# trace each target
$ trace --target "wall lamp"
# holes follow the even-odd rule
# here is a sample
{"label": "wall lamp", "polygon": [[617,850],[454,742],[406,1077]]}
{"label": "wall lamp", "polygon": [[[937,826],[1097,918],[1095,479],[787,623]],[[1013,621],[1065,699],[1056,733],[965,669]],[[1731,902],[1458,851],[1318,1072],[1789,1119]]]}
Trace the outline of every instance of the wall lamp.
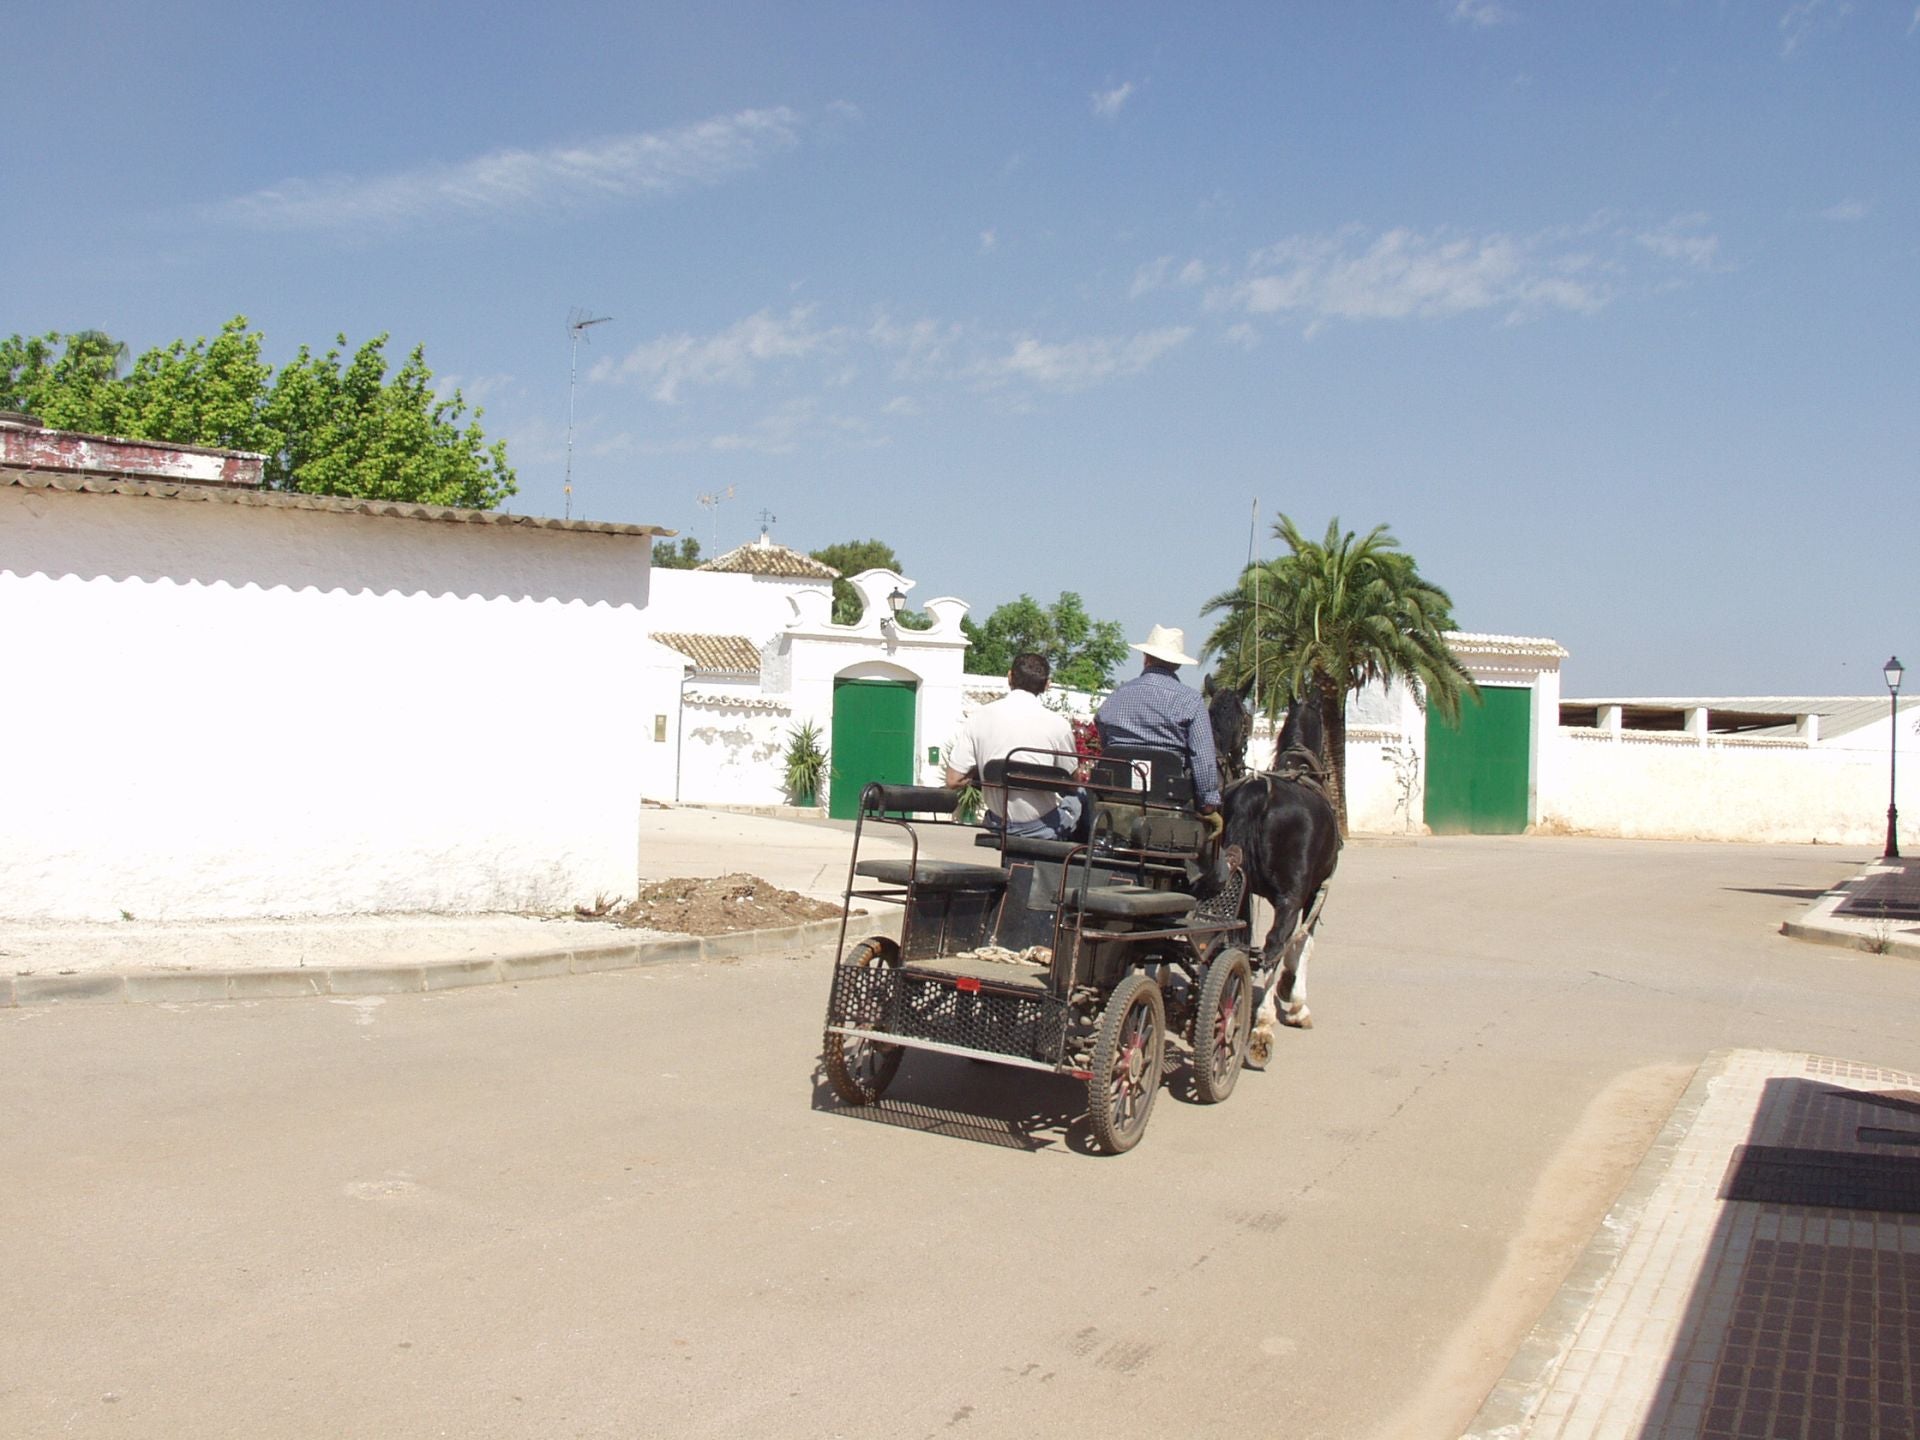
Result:
{"label": "wall lamp", "polygon": [[889,636],[897,636],[898,618],[906,608],[906,597],[903,591],[896,587],[887,595],[887,603],[890,613],[881,619],[881,630]]}

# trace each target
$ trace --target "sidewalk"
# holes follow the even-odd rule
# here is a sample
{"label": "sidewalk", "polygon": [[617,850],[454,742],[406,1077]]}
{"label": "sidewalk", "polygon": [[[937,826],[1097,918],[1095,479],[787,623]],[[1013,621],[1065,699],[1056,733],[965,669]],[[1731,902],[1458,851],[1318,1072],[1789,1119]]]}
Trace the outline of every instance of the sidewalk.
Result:
{"label": "sidewalk", "polygon": [[1799,920],[1785,922],[1781,931],[1789,937],[1920,960],[1920,859],[1898,859],[1869,861],[1859,874],[1840,884],[1813,904]]}
{"label": "sidewalk", "polygon": [[[79,1001],[181,1001],[414,992],[622,968],[679,960],[811,948],[838,935],[838,919],[782,929],[703,937],[673,935],[566,917],[484,915],[379,915],[216,922],[121,921],[107,924],[0,922],[0,1007]],[[712,810],[648,808],[641,850],[643,881],[749,872],[780,888],[840,903],[851,844],[851,826]],[[862,843],[872,857],[906,855],[906,841],[884,828]],[[883,929],[898,916],[875,915],[868,925]]]}
{"label": "sidewalk", "polygon": [[1920,1213],[1920,1077],[1807,1055],[1742,1050],[1716,1053],[1703,1064],[1654,1146],[1462,1440],[1706,1440],[1778,1436],[1887,1440],[1915,1435],[1920,1418]]}

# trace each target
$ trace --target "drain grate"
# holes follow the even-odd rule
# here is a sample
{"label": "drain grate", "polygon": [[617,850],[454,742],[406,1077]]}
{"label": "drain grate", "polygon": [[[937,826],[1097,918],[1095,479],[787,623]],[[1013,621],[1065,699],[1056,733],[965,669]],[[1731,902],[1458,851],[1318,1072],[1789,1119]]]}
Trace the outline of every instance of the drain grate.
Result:
{"label": "drain grate", "polygon": [[1920,1158],[1858,1154],[1763,1145],[1737,1146],[1721,1194],[1722,1199],[1804,1206],[1920,1214]]}

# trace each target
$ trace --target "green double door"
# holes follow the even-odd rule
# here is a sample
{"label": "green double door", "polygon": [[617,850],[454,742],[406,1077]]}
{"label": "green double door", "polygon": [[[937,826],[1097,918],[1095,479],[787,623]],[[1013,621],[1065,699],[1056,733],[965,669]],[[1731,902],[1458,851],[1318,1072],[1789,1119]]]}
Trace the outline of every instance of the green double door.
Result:
{"label": "green double door", "polygon": [[1431,707],[1427,715],[1426,748],[1425,822],[1434,834],[1518,834],[1527,827],[1530,772],[1531,689],[1487,686],[1481,690],[1481,704],[1465,699],[1457,726],[1445,723]]}
{"label": "green double door", "polygon": [[912,683],[868,680],[835,681],[830,752],[829,814],[832,818],[851,819],[857,815],[860,792],[868,783],[907,785],[914,783],[916,688]]}

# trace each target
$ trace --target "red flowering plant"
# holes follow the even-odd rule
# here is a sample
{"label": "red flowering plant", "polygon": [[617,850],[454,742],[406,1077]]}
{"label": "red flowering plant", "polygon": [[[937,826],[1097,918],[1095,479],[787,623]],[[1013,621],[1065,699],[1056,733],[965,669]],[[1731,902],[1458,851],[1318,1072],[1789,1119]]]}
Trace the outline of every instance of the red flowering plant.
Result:
{"label": "red flowering plant", "polygon": [[1091,720],[1069,717],[1074,739],[1075,751],[1082,759],[1075,778],[1084,782],[1090,777],[1092,760],[1100,754],[1100,741],[1097,728]]}

